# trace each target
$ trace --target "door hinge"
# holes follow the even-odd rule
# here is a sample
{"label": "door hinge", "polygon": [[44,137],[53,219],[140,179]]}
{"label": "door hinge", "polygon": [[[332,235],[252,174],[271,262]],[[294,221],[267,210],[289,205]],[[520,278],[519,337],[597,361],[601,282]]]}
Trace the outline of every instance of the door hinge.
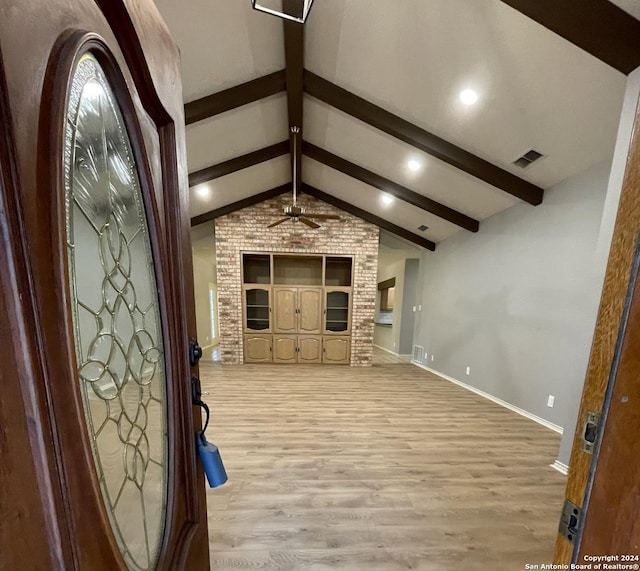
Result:
{"label": "door hinge", "polygon": [[582,450],[590,454],[593,454],[598,436],[601,419],[601,414],[596,412],[589,411],[586,415],[582,439]]}
{"label": "door hinge", "polygon": [[575,544],[575,539],[581,524],[582,509],[577,506],[568,500],[565,500],[561,516],[559,528],[559,533],[569,541]]}

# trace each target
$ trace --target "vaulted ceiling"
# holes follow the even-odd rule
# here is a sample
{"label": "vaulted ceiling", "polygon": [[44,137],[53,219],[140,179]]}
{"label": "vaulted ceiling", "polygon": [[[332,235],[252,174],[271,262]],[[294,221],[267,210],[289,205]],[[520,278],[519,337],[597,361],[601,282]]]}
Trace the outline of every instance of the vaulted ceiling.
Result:
{"label": "vaulted ceiling", "polygon": [[[636,0],[597,0],[587,3],[577,0],[404,0],[394,3],[369,0],[316,0],[304,27],[252,10],[250,0],[155,0],[181,50],[193,223],[201,222],[267,195],[291,190],[290,125],[302,126],[301,188],[335,203],[365,211],[411,233],[404,237],[421,244],[440,241],[458,232],[476,232],[485,219],[523,200],[533,208],[543,200],[543,190],[612,156],[627,73],[640,64],[640,11]],[[545,156],[523,170],[512,163],[531,148]],[[469,88],[478,92],[478,103],[466,107],[459,99],[460,91]],[[408,160],[418,161],[418,171],[408,168]],[[391,195],[393,199],[388,205],[381,198]]]}

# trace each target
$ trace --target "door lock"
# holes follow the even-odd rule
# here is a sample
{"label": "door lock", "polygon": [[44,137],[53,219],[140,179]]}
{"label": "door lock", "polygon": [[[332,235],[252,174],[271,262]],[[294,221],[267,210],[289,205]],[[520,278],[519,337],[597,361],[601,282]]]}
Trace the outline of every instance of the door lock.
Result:
{"label": "door lock", "polygon": [[196,339],[192,339],[189,343],[189,359],[191,367],[195,367],[198,363],[198,361],[202,358],[203,352]]}
{"label": "door lock", "polygon": [[565,500],[561,517],[559,528],[559,533],[573,544],[574,542],[580,526],[582,510],[577,506],[568,500]]}
{"label": "door lock", "polygon": [[587,412],[585,422],[582,440],[582,450],[590,454],[593,454],[595,447],[599,431],[601,417],[600,413],[593,412]]}

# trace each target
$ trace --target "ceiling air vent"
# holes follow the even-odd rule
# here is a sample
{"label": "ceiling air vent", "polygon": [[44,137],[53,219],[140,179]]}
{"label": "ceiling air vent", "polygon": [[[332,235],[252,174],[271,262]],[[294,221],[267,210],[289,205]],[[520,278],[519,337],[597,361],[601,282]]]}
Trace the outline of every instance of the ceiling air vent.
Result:
{"label": "ceiling air vent", "polygon": [[512,163],[522,168],[526,168],[534,162],[544,156],[541,153],[532,149],[526,153]]}
{"label": "ceiling air vent", "polygon": [[428,228],[428,226],[424,225],[420,225],[418,228],[419,231],[423,232],[427,230]]}

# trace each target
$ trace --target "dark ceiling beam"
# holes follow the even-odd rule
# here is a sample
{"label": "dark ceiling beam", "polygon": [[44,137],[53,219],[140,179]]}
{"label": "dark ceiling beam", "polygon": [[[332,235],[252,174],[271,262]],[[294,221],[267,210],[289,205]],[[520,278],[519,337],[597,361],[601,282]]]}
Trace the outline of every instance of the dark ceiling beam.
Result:
{"label": "dark ceiling beam", "polygon": [[502,0],[503,2],[582,49],[626,75],[640,66],[640,22],[620,8],[607,0]]}
{"label": "dark ceiling beam", "polygon": [[[295,185],[299,190],[301,182],[301,150],[303,119],[303,85],[304,63],[304,25],[294,22],[283,20],[284,29],[286,88],[287,92],[288,114],[289,127],[297,127],[301,130],[295,139],[295,147],[293,134],[290,133],[291,147],[291,162],[296,161]],[[292,0],[284,0],[284,11],[291,10],[287,13],[295,13],[300,1]]]}
{"label": "dark ceiling beam", "polygon": [[189,187],[194,186],[238,171],[258,164],[290,153],[290,142],[287,140],[246,154],[202,169],[189,174]]}
{"label": "dark ceiling beam", "polygon": [[431,251],[435,251],[436,247],[435,243],[373,214],[311,186],[303,183],[302,187],[302,191],[307,194],[334,206],[375,225]]}
{"label": "dark ceiling beam", "polygon": [[472,232],[477,232],[479,228],[478,221],[438,202],[424,196],[388,179],[344,159],[310,143],[304,141],[302,149],[304,155],[332,168],[396,197],[461,227]]}
{"label": "dark ceiling beam", "polygon": [[221,207],[191,218],[191,227],[216,219],[221,216],[232,213],[246,207],[252,206],[261,202],[291,191],[291,184],[288,183],[249,197]]}
{"label": "dark ceiling beam", "polygon": [[216,115],[259,100],[286,90],[286,82],[285,69],[275,72],[190,102],[185,104],[184,108],[185,114],[185,124],[189,125]]}
{"label": "dark ceiling beam", "polygon": [[518,177],[387,111],[305,69],[304,74],[304,89],[310,95],[362,121],[452,165],[457,168],[533,205],[541,204],[543,197],[543,189]]}

